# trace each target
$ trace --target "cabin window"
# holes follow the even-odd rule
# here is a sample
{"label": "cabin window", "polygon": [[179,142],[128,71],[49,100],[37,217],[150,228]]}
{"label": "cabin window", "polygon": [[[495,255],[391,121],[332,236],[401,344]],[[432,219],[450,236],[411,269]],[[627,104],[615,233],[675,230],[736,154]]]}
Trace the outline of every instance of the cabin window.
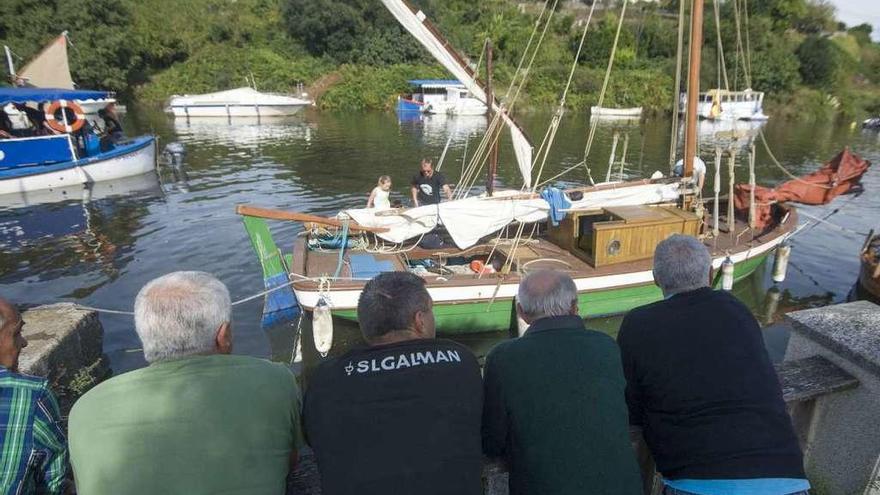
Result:
{"label": "cabin window", "polygon": [[446,88],[440,87],[421,87],[420,89],[421,93],[427,95],[436,94],[440,94],[445,95],[447,91]]}

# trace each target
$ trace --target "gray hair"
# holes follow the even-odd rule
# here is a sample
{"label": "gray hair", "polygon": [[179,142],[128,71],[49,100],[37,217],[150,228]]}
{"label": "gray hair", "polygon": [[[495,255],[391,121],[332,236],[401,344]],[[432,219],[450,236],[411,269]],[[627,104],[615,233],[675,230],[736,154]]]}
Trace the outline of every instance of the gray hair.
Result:
{"label": "gray hair", "polygon": [[664,295],[668,296],[689,291],[708,286],[712,259],[708,250],[704,244],[694,237],[680,234],[674,234],[657,245],[654,255],[653,274],[656,283],[661,289]]}
{"label": "gray hair", "polygon": [[577,288],[570,276],[563,272],[551,270],[540,270],[527,274],[520,283],[518,288],[517,301],[525,315],[533,320],[538,318],[571,315],[573,306],[577,304]]}
{"label": "gray hair", "polygon": [[142,343],[146,360],[152,362],[200,354],[211,354],[216,348],[216,333],[220,326],[231,321],[231,304],[229,292],[225,285],[209,273],[197,271],[177,271],[149,281],[138,293],[134,307],[135,329]]}

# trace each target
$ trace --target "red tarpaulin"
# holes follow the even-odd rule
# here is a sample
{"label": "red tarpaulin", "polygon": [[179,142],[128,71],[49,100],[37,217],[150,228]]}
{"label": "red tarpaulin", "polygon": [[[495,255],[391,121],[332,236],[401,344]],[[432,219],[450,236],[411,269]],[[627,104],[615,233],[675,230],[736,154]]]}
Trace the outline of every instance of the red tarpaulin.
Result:
{"label": "red tarpaulin", "polygon": [[[814,205],[827,204],[839,195],[844,194],[857,184],[872,163],[852,153],[846,148],[817,171],[797,179],[790,180],[773,189],[755,185],[756,214],[755,218],[756,228],[762,228],[772,223],[772,207],[773,203],[792,202]],[[747,184],[737,184],[735,188],[734,205],[736,210],[748,215],[751,187]]]}

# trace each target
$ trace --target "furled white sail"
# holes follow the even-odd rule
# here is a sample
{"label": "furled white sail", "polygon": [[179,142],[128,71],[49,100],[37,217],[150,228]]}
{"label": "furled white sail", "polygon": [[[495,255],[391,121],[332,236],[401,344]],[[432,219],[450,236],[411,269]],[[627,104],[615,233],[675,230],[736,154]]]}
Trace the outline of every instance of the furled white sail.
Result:
{"label": "furled white sail", "polygon": [[[381,0],[385,6],[405,29],[409,32],[448,70],[467,87],[474,97],[489,105],[485,91],[475,79],[470,71],[459,58],[437,34],[426,23],[426,15],[420,10],[415,10],[402,0]],[[491,104],[494,111],[501,112],[502,119],[509,128],[516,158],[526,187],[531,187],[532,145],[519,127],[506,113],[502,112],[498,103],[494,100]]]}
{"label": "furled white sail", "polygon": [[[505,226],[515,221],[526,223],[545,221],[548,217],[550,206],[543,198],[523,198],[519,191],[497,191],[493,197],[472,197],[409,209],[392,216],[387,210],[367,209],[351,209],[343,211],[362,226],[388,228],[387,232],[376,234],[381,238],[394,243],[401,243],[432,231],[439,224],[443,225],[458,248],[467,249],[486,236],[499,231]],[[585,209],[596,210],[608,207],[664,203],[676,200],[680,194],[680,182],[631,185],[621,183],[619,187],[585,192],[582,199],[571,202],[570,209]]]}
{"label": "furled white sail", "polygon": [[66,34],[62,34],[48,45],[16,75],[28,86],[47,88],[75,89],[69,68],[67,48],[67,41]]}

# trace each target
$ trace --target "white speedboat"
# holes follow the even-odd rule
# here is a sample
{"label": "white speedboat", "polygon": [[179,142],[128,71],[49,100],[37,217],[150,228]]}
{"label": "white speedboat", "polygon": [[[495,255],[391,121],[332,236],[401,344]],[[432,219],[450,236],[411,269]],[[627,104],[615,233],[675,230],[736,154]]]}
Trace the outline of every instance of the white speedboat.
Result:
{"label": "white speedboat", "polygon": [[236,89],[197,95],[176,95],[171,98],[168,109],[176,117],[275,117],[295,114],[313,103],[309,100],[281,94],[263,93],[249,87],[242,87]]}
{"label": "white speedboat", "polygon": [[642,107],[620,108],[616,108],[593,106],[592,105],[590,113],[591,117],[598,117],[611,119],[613,118],[632,119],[636,119],[640,117],[642,113]]}

